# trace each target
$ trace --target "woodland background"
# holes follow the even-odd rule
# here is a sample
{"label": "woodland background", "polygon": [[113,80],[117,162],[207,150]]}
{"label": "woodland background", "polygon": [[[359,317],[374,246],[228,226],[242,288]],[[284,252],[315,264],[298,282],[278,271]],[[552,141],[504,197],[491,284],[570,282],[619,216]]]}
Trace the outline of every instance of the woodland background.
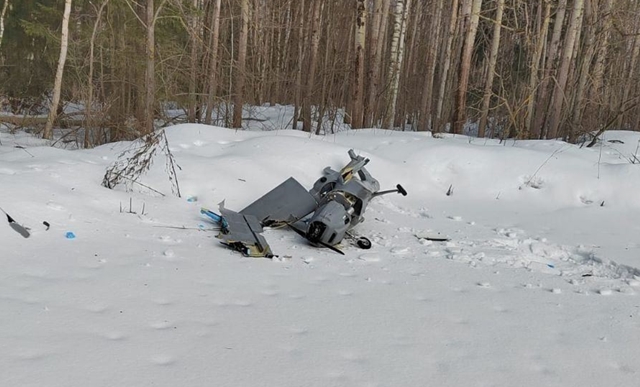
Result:
{"label": "woodland background", "polygon": [[[159,123],[178,120],[242,128],[243,107],[274,103],[295,106],[292,128],[321,133],[322,121],[346,121],[352,128],[377,127],[424,131],[462,133],[465,123],[477,123],[477,135],[507,138],[562,138],[572,141],[610,129],[637,130],[640,124],[639,88],[640,2],[631,0],[130,0],[0,0],[0,93],[4,110],[0,120],[13,128],[31,127],[51,139],[53,126],[79,130],[86,147],[132,138],[151,132]],[[183,109],[184,115],[167,117],[167,109]]]}

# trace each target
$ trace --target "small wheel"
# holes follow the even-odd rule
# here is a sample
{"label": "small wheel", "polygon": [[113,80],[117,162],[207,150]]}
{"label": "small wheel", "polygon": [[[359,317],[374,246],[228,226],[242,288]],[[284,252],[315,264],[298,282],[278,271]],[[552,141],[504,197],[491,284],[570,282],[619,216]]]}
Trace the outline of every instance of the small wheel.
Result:
{"label": "small wheel", "polygon": [[372,247],[372,243],[371,242],[368,238],[364,237],[359,237],[356,241],[357,246],[363,249],[369,249]]}

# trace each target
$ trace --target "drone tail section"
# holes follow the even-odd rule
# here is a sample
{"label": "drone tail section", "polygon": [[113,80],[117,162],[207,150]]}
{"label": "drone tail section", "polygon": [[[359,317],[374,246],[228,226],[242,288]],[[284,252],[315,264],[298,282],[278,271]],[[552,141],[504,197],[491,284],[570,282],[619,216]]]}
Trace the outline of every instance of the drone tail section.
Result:
{"label": "drone tail section", "polygon": [[263,229],[260,223],[256,217],[252,215],[246,215],[220,207],[221,217],[227,224],[227,228],[226,232],[221,232],[218,236],[222,241],[223,244],[240,252],[244,255],[250,257],[264,257],[271,258],[273,255],[271,248],[262,234]]}

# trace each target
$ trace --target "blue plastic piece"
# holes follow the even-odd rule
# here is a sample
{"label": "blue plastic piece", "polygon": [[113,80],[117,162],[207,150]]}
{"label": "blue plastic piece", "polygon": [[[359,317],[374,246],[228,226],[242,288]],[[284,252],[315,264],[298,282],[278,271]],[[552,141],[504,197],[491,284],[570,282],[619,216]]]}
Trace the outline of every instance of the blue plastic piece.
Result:
{"label": "blue plastic piece", "polygon": [[65,236],[68,239],[75,239],[76,237],[76,235],[72,232],[70,231],[66,233]]}
{"label": "blue plastic piece", "polygon": [[228,228],[228,224],[225,218],[220,215],[213,212],[205,208],[202,208],[200,213],[206,216],[215,222],[215,223],[220,225],[223,230],[229,229]]}

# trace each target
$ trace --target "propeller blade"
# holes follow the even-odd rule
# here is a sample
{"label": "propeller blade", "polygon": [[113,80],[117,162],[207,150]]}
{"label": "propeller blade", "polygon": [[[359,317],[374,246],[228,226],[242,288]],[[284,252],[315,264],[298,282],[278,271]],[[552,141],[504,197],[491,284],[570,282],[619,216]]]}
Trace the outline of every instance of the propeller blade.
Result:
{"label": "propeller blade", "polygon": [[[316,241],[318,242],[313,242],[321,245],[333,251],[342,255],[346,254],[339,249],[334,246],[328,244],[321,241]],[[305,232],[297,228],[290,224],[286,224],[297,233],[303,237],[308,240],[308,239]]]}

